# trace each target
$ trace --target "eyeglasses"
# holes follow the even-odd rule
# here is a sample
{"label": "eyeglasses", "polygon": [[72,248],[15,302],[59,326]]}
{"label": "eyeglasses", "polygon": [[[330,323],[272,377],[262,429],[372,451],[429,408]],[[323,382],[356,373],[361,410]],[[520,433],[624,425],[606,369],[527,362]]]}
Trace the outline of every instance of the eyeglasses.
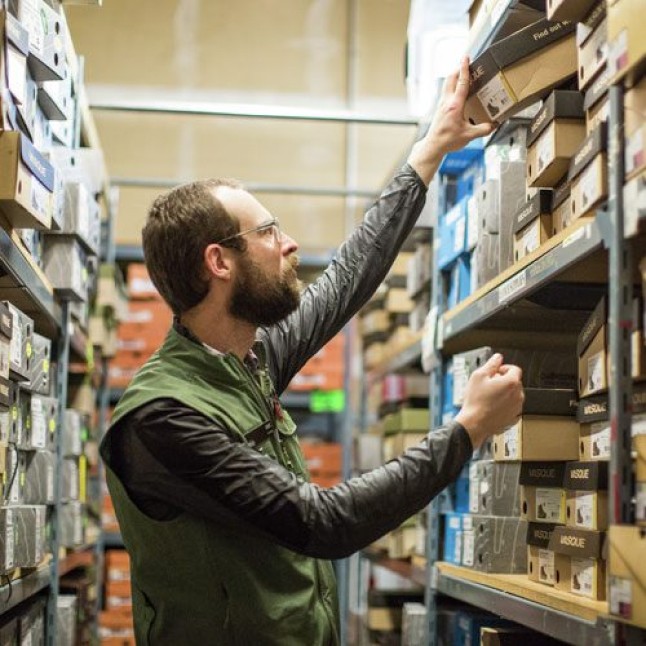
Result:
{"label": "eyeglasses", "polygon": [[220,240],[215,243],[221,245],[234,239],[253,233],[257,232],[261,234],[272,234],[275,242],[279,242],[281,238],[281,233],[279,221],[276,217],[256,227],[249,229],[243,231]]}

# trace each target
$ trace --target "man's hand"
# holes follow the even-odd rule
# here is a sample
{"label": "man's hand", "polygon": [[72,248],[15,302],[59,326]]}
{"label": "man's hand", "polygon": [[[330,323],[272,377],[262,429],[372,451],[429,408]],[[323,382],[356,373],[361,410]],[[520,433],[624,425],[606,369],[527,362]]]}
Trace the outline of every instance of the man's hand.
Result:
{"label": "man's hand", "polygon": [[470,124],[464,117],[464,107],[469,91],[469,59],[465,57],[461,63],[459,71],[449,76],[444,83],[441,97],[434,118],[426,135],[414,145],[407,162],[413,167],[428,186],[444,155],[449,152],[461,149],[473,139],[490,134],[494,128],[494,123],[485,123],[474,125]]}
{"label": "man's hand", "polygon": [[522,412],[524,397],[521,368],[511,365],[503,365],[503,356],[495,353],[486,363],[472,374],[467,385],[462,408],[455,419],[465,428],[470,437],[474,449],[479,447],[487,438],[502,431],[517,421]]}

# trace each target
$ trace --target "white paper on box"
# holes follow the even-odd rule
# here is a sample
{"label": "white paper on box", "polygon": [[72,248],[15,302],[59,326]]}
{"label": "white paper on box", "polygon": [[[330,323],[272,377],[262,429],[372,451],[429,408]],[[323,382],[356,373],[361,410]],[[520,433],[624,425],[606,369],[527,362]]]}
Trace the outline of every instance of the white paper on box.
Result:
{"label": "white paper on box", "polygon": [[585,211],[589,205],[593,203],[597,196],[597,173],[596,164],[592,163],[583,173],[580,181],[582,200],[583,211]]}
{"label": "white paper on box", "polygon": [[480,494],[479,487],[478,470],[476,462],[471,462],[469,469],[469,511],[472,513],[478,513],[479,505],[479,498]]}
{"label": "white paper on box", "polygon": [[636,508],[635,512],[636,520],[642,522],[646,522],[646,482],[636,482]]}
{"label": "white paper on box", "polygon": [[546,134],[541,137],[537,145],[537,161],[538,173],[542,172],[549,162],[554,156],[554,144],[553,137],[547,136],[549,134],[549,130]]}
{"label": "white paper on box", "polygon": [[571,557],[571,591],[576,594],[589,597],[593,597],[594,585],[594,570],[595,564],[594,560],[585,558],[579,558]]}
{"label": "white paper on box", "polygon": [[502,112],[503,112],[513,105],[514,101],[510,95],[500,75],[496,75],[477,92],[477,96],[490,118],[493,120]]}
{"label": "white paper on box", "polygon": [[609,608],[612,615],[620,616],[626,619],[632,619],[632,584],[631,580],[615,576],[611,576],[609,582]]}
{"label": "white paper on box", "polygon": [[6,55],[6,63],[7,87],[18,103],[25,106],[26,98],[26,80],[27,76],[26,57],[20,52],[10,46],[4,48]]}
{"label": "white paper on box", "polygon": [[47,500],[53,500],[55,495],[54,486],[54,465],[48,462],[46,472]]}
{"label": "white paper on box", "polygon": [[535,226],[528,226],[525,230],[522,236],[522,245],[524,249],[524,255],[529,254],[540,246],[540,242],[539,229]]}
{"label": "white paper on box", "polygon": [[21,365],[22,361],[23,333],[22,327],[17,316],[14,316],[13,319],[10,352],[12,360],[15,365]]}
{"label": "white paper on box", "polygon": [[478,238],[478,215],[477,200],[475,195],[472,195],[467,201],[467,250],[473,250],[477,244]]}
{"label": "white paper on box", "polygon": [[632,423],[631,428],[633,436],[639,435],[646,434],[646,414],[641,414],[639,415],[634,415],[632,419]]}
{"label": "white paper on box", "polygon": [[520,446],[519,435],[519,427],[518,423],[508,429],[503,433],[504,453],[505,457],[509,459],[518,459]]}
{"label": "white paper on box", "polygon": [[36,396],[32,396],[31,403],[31,417],[32,421],[31,442],[31,448],[44,449],[47,445],[47,427],[46,418],[41,399]]}
{"label": "white paper on box", "polygon": [[539,568],[538,577],[539,581],[543,583],[553,585],[555,582],[555,555],[553,551],[544,549],[539,549],[538,556],[538,564]]}
{"label": "white paper on box", "polygon": [[576,492],[575,499],[575,517],[574,521],[576,526],[589,529],[594,529],[594,493],[590,492]]}
{"label": "white paper on box", "polygon": [[472,567],[474,563],[475,541],[474,530],[464,530],[463,533],[463,545],[462,564],[469,567]]}
{"label": "white paper on box", "polygon": [[0,376],[5,378],[5,379],[9,377],[10,361],[10,357],[11,349],[10,340],[6,340],[2,337],[0,340]]}
{"label": "white paper on box", "polygon": [[51,214],[51,198],[52,194],[35,178],[31,183],[31,205],[33,210],[37,213],[46,215]]}
{"label": "white paper on box", "polygon": [[626,140],[625,157],[625,172],[627,175],[631,173],[644,162],[644,150],[643,129],[639,128],[630,138]]}
{"label": "white paper on box", "polygon": [[536,516],[539,521],[544,522],[562,522],[564,499],[564,495],[563,490],[555,488],[538,488],[536,491]]}
{"label": "white paper on box", "polygon": [[597,458],[610,458],[610,427],[607,422],[596,422],[591,425],[591,431],[592,457]]}
{"label": "white paper on box", "polygon": [[459,355],[455,355],[453,359],[453,406],[461,406],[463,402],[469,376],[467,372],[467,368],[465,358]]}
{"label": "white paper on box", "polygon": [[604,365],[603,358],[603,352],[599,352],[588,358],[588,390],[593,391],[601,390],[603,383],[603,369]]}

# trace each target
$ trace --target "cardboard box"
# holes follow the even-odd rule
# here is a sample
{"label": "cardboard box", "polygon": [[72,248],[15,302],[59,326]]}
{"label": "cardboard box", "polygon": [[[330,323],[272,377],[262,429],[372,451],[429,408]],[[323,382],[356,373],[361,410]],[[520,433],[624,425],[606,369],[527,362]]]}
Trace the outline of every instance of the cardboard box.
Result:
{"label": "cardboard box", "polygon": [[21,505],[14,508],[15,540],[15,567],[36,567],[41,563],[45,555],[47,508],[43,505]]}
{"label": "cardboard box", "polygon": [[150,278],[147,268],[144,263],[129,263],[127,270],[127,284],[128,294],[131,299],[159,299],[161,298]]}
{"label": "cardboard box", "polygon": [[553,550],[549,549],[550,541],[556,525],[550,524],[529,522],[527,530],[528,560],[528,568],[527,573],[530,580],[552,586],[555,584],[555,554]]}
{"label": "cardboard box", "polygon": [[539,99],[576,72],[576,50],[574,34],[574,24],[541,20],[492,45],[470,64],[471,88],[465,107],[465,117],[473,124],[489,121],[503,121]]}
{"label": "cardboard box", "polygon": [[464,514],[460,513],[448,513],[443,515],[444,521],[444,540],[442,544],[443,551],[442,558],[444,561],[458,565],[462,565],[462,544],[463,522]]}
{"label": "cardboard box", "polygon": [[60,519],[60,536],[59,541],[62,546],[73,548],[83,545],[85,541],[84,520],[84,507],[82,503],[77,501],[72,501],[62,504],[59,509]]}
{"label": "cardboard box", "polygon": [[24,387],[34,393],[41,394],[46,396],[50,394],[51,368],[51,340],[34,332],[32,339],[32,355],[29,368],[29,378]]}
{"label": "cardboard box", "polygon": [[68,65],[64,64],[62,72],[63,76],[62,80],[48,81],[41,82],[38,86],[38,105],[47,119],[51,121],[66,120],[73,120],[75,103],[73,97],[71,72]]}
{"label": "cardboard box", "polygon": [[[605,17],[605,3],[602,2],[592,13],[590,18],[593,22],[594,26],[592,30],[578,46],[578,74],[579,90],[585,90],[606,64],[608,56],[607,23]],[[583,24],[581,24],[577,27],[581,28]]]}
{"label": "cardboard box", "polygon": [[477,493],[475,504],[470,499],[470,511],[481,515],[519,517],[521,509],[520,490],[519,485],[520,463],[497,463],[492,460],[482,460],[472,464],[477,484]]}
{"label": "cardboard box", "polygon": [[646,532],[642,528],[631,526],[618,526],[614,525],[609,528],[608,536],[609,548],[609,610],[610,614],[642,628],[646,629],[646,562],[643,557],[646,552]]}
{"label": "cardboard box", "polygon": [[88,296],[88,283],[87,260],[86,254],[78,241],[71,237],[60,235],[46,236],[43,253],[43,269],[55,291],[65,298],[81,301],[86,301]]}
{"label": "cardboard box", "polygon": [[526,541],[527,529],[526,521],[516,518],[485,516],[473,516],[474,545],[473,568],[482,572],[511,574],[518,573],[527,573],[527,545]]}
{"label": "cardboard box", "polygon": [[24,479],[24,475],[26,467],[26,453],[10,446],[9,450],[6,455],[6,464],[7,482],[5,486],[5,503],[11,505],[23,503]]}
{"label": "cardboard box", "polygon": [[33,450],[44,449],[54,444],[57,437],[58,403],[58,399],[44,396],[33,393],[29,396],[30,414],[30,425],[27,429],[26,438],[26,448]]}
{"label": "cardboard box", "polygon": [[608,193],[606,148],[607,144],[607,131],[606,124],[602,123],[599,128],[587,136],[578,152],[572,160],[567,178],[571,183],[571,216],[572,220],[591,213],[607,198]]}
{"label": "cardboard box", "polygon": [[383,421],[383,427],[386,434],[390,433],[405,432],[416,432],[429,433],[430,425],[429,409],[424,409],[403,408],[399,411],[386,416]]}
{"label": "cardboard box", "polygon": [[475,282],[477,288],[481,287],[498,276],[500,272],[500,238],[499,234],[493,234],[484,232],[479,238],[476,249],[474,251],[472,265],[475,269]]}
{"label": "cardboard box", "polygon": [[603,559],[604,551],[605,533],[559,526],[555,528],[550,539],[549,548],[556,553],[555,565],[556,588],[579,595],[598,600],[605,600],[606,563]]}
{"label": "cardboard box", "polygon": [[571,185],[566,180],[562,183],[553,191],[552,198],[552,235],[556,235],[568,227],[572,223],[571,199]]}
{"label": "cardboard box", "polygon": [[586,134],[588,134],[597,128],[602,121],[606,122],[609,112],[609,106],[607,90],[609,86],[611,74],[607,64],[586,90],[583,107],[586,114]]}
{"label": "cardboard box", "polygon": [[21,132],[0,131],[0,157],[3,171],[0,175],[0,210],[12,226],[20,228],[50,229],[51,221],[53,205],[54,169]]}
{"label": "cardboard box", "polygon": [[57,598],[56,617],[57,640],[62,644],[70,645],[76,642],[77,631],[78,601],[76,595],[64,595],[60,594]]}
{"label": "cardboard box", "polygon": [[466,251],[466,232],[467,222],[466,199],[459,202],[449,210],[446,214],[439,218],[439,248],[437,251],[437,261],[439,269],[447,269],[455,262],[460,255]]}
{"label": "cardboard box", "polygon": [[575,154],[584,138],[585,129],[584,125],[583,98],[580,92],[555,90],[546,100],[529,127],[527,158],[527,185],[537,187],[554,187],[567,172],[571,157]]}
{"label": "cardboard box", "polygon": [[593,7],[598,0],[547,0],[546,6],[547,16],[549,20],[562,20],[579,21],[583,20]]}
{"label": "cardboard box", "polygon": [[567,526],[600,531],[606,529],[608,522],[608,462],[586,462],[578,461],[567,463],[565,485],[567,492],[567,505],[566,522]]}
{"label": "cardboard box", "polygon": [[581,398],[588,396],[607,389],[608,383],[608,367],[607,354],[608,350],[607,327],[607,301],[605,296],[599,303],[584,326],[577,342],[577,355],[579,359],[579,394]]}
{"label": "cardboard box", "polygon": [[545,242],[549,239],[552,231],[552,191],[544,189],[539,189],[535,196],[519,211],[514,215],[513,242],[513,248],[514,262],[517,262],[540,247]]}
{"label": "cardboard box", "polygon": [[64,422],[61,436],[62,448],[62,454],[68,457],[75,456],[79,456],[83,454],[84,443],[88,440],[89,431],[88,430],[88,416],[83,412],[72,409],[66,409],[64,412]]}
{"label": "cardboard box", "polygon": [[16,567],[15,560],[15,512],[13,507],[0,507],[0,572],[5,573],[11,571]]}
{"label": "cardboard box", "polygon": [[26,457],[25,481],[24,486],[23,497],[25,504],[32,505],[50,505],[55,503],[54,478],[56,461],[56,457],[53,452],[46,450],[40,450],[41,451],[28,452]]}
{"label": "cardboard box", "polygon": [[76,182],[67,182],[65,186],[64,216],[62,232],[76,236],[89,254],[97,255],[100,244],[100,228],[96,225],[100,218],[99,205],[84,183]]}
{"label": "cardboard box", "polygon": [[566,496],[564,487],[565,469],[565,462],[526,462],[521,465],[519,481],[522,489],[521,494],[521,514],[523,518],[533,523],[550,523],[564,524],[566,519]]}
{"label": "cardboard box", "polygon": [[580,429],[580,452],[579,459],[583,461],[606,460],[610,460],[610,424],[607,420],[586,424],[581,424]]}
{"label": "cardboard box", "polygon": [[0,378],[5,379],[9,379],[11,358],[11,340],[13,333],[13,317],[11,311],[8,306],[0,301]]}
{"label": "cardboard box", "polygon": [[633,448],[636,453],[635,480],[635,490],[636,498],[635,517],[638,524],[646,524],[646,435],[638,435],[633,438]]}
{"label": "cardboard box", "polygon": [[627,76],[629,84],[639,77],[643,71],[646,54],[646,35],[643,17],[643,2],[639,0],[609,0],[607,9],[608,15],[608,39],[609,47],[608,64],[611,71],[613,83]]}
{"label": "cardboard box", "polygon": [[22,382],[28,380],[31,367],[33,343],[33,336],[34,324],[32,319],[8,301],[2,301],[2,304],[10,311],[12,318],[12,331],[10,349],[10,373],[13,380]]}
{"label": "cardboard box", "polygon": [[626,178],[630,179],[639,175],[646,166],[646,121],[644,117],[646,110],[646,76],[636,86],[626,92],[624,96],[625,169]]}
{"label": "cardboard box", "polygon": [[494,459],[498,461],[530,461],[570,460],[578,458],[579,426],[574,419],[567,417],[532,415],[523,414],[516,424],[503,433],[494,437]]}

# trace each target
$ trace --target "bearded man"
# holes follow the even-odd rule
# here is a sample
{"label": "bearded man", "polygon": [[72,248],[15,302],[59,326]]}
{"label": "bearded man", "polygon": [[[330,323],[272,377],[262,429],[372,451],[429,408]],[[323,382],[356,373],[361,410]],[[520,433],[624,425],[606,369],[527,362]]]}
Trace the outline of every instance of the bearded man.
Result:
{"label": "bearded man", "polygon": [[296,242],[280,229],[278,221],[236,181],[205,180],[177,187],[154,201],[143,231],[143,246],[150,277],[175,314],[175,322],[163,345],[136,376],[117,407],[100,451],[107,465],[107,479],[126,547],[131,557],[133,609],[137,644],[278,646],[333,645],[341,643],[335,583],[330,560],[344,557],[366,546],[425,507],[433,497],[457,477],[476,446],[517,419],[523,400],[520,370],[496,356],[470,378],[462,410],[449,426],[430,432],[425,441],[380,468],[326,490],[310,483],[291,417],[281,407],[279,397],[297,371],[367,302],[386,274],[424,206],[426,190],[444,154],[492,131],[489,124],[473,126],[464,120],[463,109],[468,90],[468,60],[447,80],[438,113],[428,133],[413,147],[406,165],[398,172],[322,276],[301,295],[296,273]]}

